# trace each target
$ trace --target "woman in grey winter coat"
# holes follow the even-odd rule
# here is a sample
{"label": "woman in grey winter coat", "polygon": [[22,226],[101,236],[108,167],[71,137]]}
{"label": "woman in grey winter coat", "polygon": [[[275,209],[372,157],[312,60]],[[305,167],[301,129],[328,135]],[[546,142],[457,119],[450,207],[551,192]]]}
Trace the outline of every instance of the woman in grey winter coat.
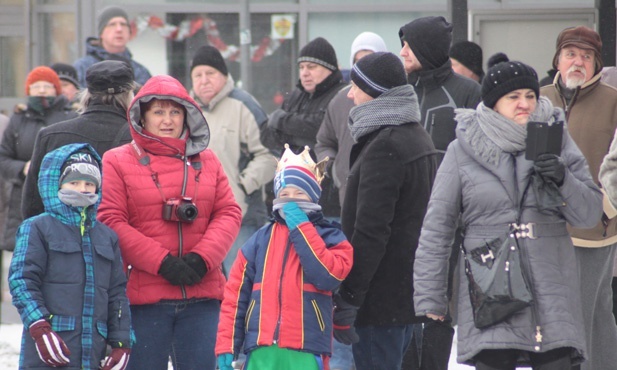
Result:
{"label": "woman in grey winter coat", "polygon": [[[442,320],[447,312],[447,266],[451,242],[460,216],[465,233],[463,246],[469,251],[505,234],[512,223],[516,223],[522,198],[519,226],[533,224],[533,233],[519,236],[518,241],[522,268],[533,300],[530,306],[522,309],[503,321],[483,329],[475,328],[463,257],[459,258],[458,339],[458,362],[473,365],[478,369],[513,369],[517,366],[530,366],[534,369],[550,370],[567,369],[585,358],[585,346],[577,265],[573,247],[565,223],[578,227],[591,227],[600,220],[602,209],[602,194],[593,181],[583,156],[564,128],[560,155],[542,153],[536,161],[525,160],[526,125],[528,121],[554,122],[565,121],[564,111],[554,108],[548,99],[538,96],[539,86],[536,72],[524,63],[507,61],[496,65],[487,72],[482,89],[483,102],[474,110],[462,109],[456,110],[457,138],[449,147],[438,173],[424,221],[414,267],[414,302],[416,315],[425,315],[435,320]],[[555,191],[549,194],[532,186],[524,192],[531,179]],[[546,196],[560,201],[544,203]]]}

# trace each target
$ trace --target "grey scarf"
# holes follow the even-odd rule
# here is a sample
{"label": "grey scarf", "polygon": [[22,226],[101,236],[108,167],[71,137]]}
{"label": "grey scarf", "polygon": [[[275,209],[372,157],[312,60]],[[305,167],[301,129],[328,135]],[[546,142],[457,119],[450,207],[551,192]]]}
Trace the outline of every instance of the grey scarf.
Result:
{"label": "grey scarf", "polygon": [[390,89],[382,94],[377,98],[352,108],[349,115],[349,126],[352,137],[356,143],[360,138],[377,130],[385,126],[391,126],[400,125],[411,122],[420,122],[420,113],[417,96],[414,89],[411,85],[405,85]]}
{"label": "grey scarf", "polygon": [[72,190],[64,189],[60,189],[58,192],[58,196],[61,202],[71,206],[78,207],[87,207],[93,205],[98,201],[99,195],[95,193],[83,193]]}
{"label": "grey scarf", "polygon": [[278,198],[273,201],[273,212],[277,212],[285,220],[285,215],[283,211],[283,207],[285,203],[290,202],[296,202],[300,209],[308,215],[313,212],[317,212],[322,210],[320,205],[303,199],[285,198]]}
{"label": "grey scarf", "polygon": [[[487,162],[498,166],[501,153],[516,153],[525,150],[525,142],[527,134],[525,125],[520,125],[487,107],[481,101],[475,110],[471,109],[456,109],[456,122],[466,122],[466,140],[473,149],[475,153]],[[535,111],[530,116],[530,121],[537,121],[553,123],[555,119],[555,110],[549,100],[545,97],[540,97]]]}

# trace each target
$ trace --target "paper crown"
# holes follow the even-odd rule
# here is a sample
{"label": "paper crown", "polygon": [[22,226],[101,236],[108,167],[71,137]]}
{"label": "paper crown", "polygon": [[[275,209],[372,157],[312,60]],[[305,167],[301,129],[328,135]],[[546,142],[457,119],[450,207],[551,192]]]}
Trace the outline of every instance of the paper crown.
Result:
{"label": "paper crown", "polygon": [[310,149],[308,146],[305,146],[303,151],[296,155],[290,148],[286,142],[283,154],[278,162],[276,173],[288,166],[296,166],[304,168],[311,172],[315,177],[318,183],[320,184],[325,174],[325,170],[326,164],[329,159],[329,157],[324,158],[323,160],[317,163],[314,162],[309,153]]}

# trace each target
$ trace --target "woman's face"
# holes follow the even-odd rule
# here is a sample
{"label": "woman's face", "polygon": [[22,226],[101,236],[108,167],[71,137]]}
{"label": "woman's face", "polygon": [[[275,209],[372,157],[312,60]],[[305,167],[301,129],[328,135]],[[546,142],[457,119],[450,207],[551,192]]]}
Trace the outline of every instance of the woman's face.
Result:
{"label": "woman's face", "polygon": [[510,92],[500,98],[495,105],[493,109],[497,112],[520,125],[526,125],[529,120],[529,116],[535,111],[537,104],[537,98],[533,89],[519,89]]}
{"label": "woman's face", "polygon": [[153,101],[146,104],[146,108],[141,120],[141,123],[145,130],[160,137],[164,137],[179,138],[183,130],[183,127],[185,115],[185,110],[183,106],[171,100],[162,100],[154,99]]}

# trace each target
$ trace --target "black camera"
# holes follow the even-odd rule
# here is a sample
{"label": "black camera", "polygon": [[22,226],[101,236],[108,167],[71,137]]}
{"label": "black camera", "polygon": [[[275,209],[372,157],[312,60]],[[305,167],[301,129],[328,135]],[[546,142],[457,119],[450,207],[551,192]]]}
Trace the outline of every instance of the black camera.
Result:
{"label": "black camera", "polygon": [[169,221],[177,221],[182,222],[189,223],[193,222],[196,218],[198,214],[198,209],[190,197],[184,197],[180,198],[172,198],[167,200],[163,206],[162,219]]}

